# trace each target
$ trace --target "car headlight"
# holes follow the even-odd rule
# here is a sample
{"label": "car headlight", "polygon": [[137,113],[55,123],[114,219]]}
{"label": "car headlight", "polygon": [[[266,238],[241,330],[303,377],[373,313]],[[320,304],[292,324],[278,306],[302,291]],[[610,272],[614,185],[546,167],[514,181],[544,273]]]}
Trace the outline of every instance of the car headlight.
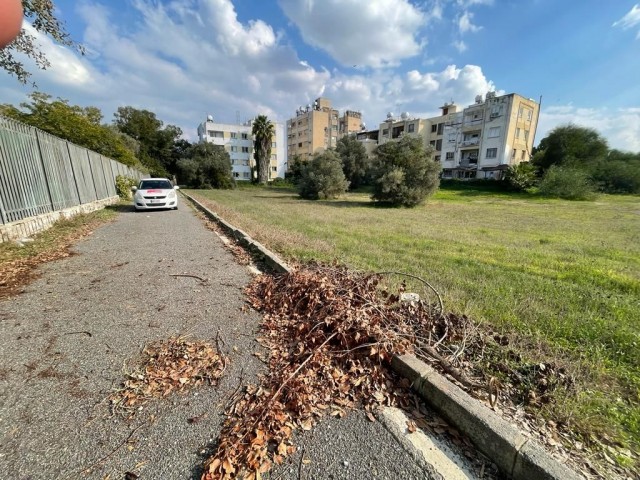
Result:
{"label": "car headlight", "polygon": [[176,198],[176,192],[172,190],[168,193],[167,198],[172,199]]}

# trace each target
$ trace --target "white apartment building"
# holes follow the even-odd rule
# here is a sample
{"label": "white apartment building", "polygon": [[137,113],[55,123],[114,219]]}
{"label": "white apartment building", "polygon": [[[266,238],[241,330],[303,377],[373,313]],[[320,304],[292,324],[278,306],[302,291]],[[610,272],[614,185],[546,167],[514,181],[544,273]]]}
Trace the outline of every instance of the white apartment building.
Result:
{"label": "white apartment building", "polygon": [[509,166],[530,160],[538,121],[539,105],[536,101],[514,94],[498,96],[493,92],[488,92],[485,99],[479,94],[474,104],[467,107],[462,111],[449,114],[444,123],[442,150],[438,152],[443,169],[442,174],[443,178],[478,178],[499,179]]}
{"label": "white apartment building", "polygon": [[488,92],[485,99],[482,95],[476,96],[475,103],[460,111],[458,105],[446,102],[441,108],[442,112],[440,116],[423,119],[411,117],[408,113],[403,113],[400,118],[396,118],[390,113],[385,121],[379,124],[378,145],[395,140],[404,135],[410,135],[422,138],[425,146],[432,146],[434,150],[434,159],[442,164],[442,178],[477,178],[500,179],[504,171],[511,165],[530,160],[538,120],[539,104],[533,100],[514,94],[498,96],[493,92]]}
{"label": "white apartment building", "polygon": [[[231,158],[233,176],[236,181],[250,181],[252,169],[255,165],[253,154],[252,120],[241,124],[234,124],[216,123],[210,114],[205,121],[198,126],[198,136],[200,142],[208,142],[225,147]],[[272,147],[270,164],[269,179],[284,178],[287,166],[285,130],[284,124],[274,123],[275,134],[272,140]]]}

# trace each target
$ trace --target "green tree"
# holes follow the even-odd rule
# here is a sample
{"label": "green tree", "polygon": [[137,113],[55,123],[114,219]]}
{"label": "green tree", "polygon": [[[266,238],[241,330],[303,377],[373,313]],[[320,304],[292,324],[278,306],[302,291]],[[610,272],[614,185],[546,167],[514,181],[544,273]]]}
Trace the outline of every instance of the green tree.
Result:
{"label": "green tree", "polygon": [[433,151],[431,147],[425,148],[420,138],[404,135],[397,141],[386,142],[376,148],[372,171],[374,191],[372,197],[374,201],[389,203],[398,206],[412,207],[424,202],[428,196],[436,192],[439,185],[440,164],[433,160]]}
{"label": "green tree", "polygon": [[342,168],[342,163],[340,158],[336,152],[331,149],[322,153],[315,154],[311,161],[303,165],[300,180],[297,185],[299,194],[301,197],[309,199],[324,199],[335,198],[346,192],[349,184],[344,175]]}
{"label": "green tree", "polygon": [[595,187],[591,181],[587,172],[582,169],[552,165],[546,172],[540,183],[540,192],[542,195],[561,198],[569,200],[591,200],[595,198]]}
{"label": "green tree", "polygon": [[553,165],[581,168],[589,167],[593,163],[606,157],[608,152],[608,145],[606,140],[594,129],[569,124],[555,128],[541,141],[533,157],[533,163],[543,172]]}
{"label": "green tree", "polygon": [[178,158],[175,154],[175,145],[182,133],[181,129],[172,125],[168,125],[163,128],[163,122],[157,118],[155,113],[147,110],[143,110],[128,106],[118,108],[114,116],[114,125],[122,132],[135,139],[140,145],[139,156],[143,164],[149,168],[152,175],[164,177],[176,171]]}
{"label": "green tree", "polygon": [[600,190],[609,193],[623,193],[640,194],[640,154],[636,153],[624,152],[616,150],[611,150],[607,158],[596,163],[591,170],[591,178],[597,185]]}
{"label": "green tree", "polygon": [[266,185],[269,178],[269,167],[271,155],[271,146],[275,132],[275,128],[272,122],[264,115],[260,115],[253,121],[252,128],[252,133],[254,137],[254,158],[256,163],[257,175],[257,183]]}
{"label": "green tree", "polygon": [[537,180],[535,168],[530,162],[522,162],[521,163],[509,166],[505,173],[504,179],[509,189],[516,191],[524,191],[535,185]]}
{"label": "green tree", "polygon": [[350,183],[350,189],[355,189],[366,183],[367,175],[369,173],[370,163],[364,145],[355,138],[355,136],[349,135],[341,138],[337,143],[336,150],[341,159],[345,177]]}
{"label": "green tree", "polygon": [[[34,60],[38,68],[43,69],[50,67],[51,63],[40,49],[38,42],[35,36],[23,29],[17,39],[4,49],[0,49],[0,67],[17,78],[19,82],[25,84],[32,74],[28,72],[23,64],[19,59],[19,55],[25,55]],[[25,17],[36,31],[49,37],[59,44],[72,47],[84,54],[84,48],[72,39],[65,29],[64,23],[55,17],[55,6],[52,0],[22,0]]]}
{"label": "green tree", "polygon": [[192,145],[185,152],[186,157],[177,161],[178,181],[182,184],[195,188],[213,188],[224,189],[233,188],[235,184],[232,177],[232,171],[231,160],[229,154],[224,147],[205,142]]}
{"label": "green tree", "polygon": [[81,146],[92,150],[130,166],[139,166],[140,162],[136,159],[135,141],[119,132],[115,131],[107,125],[101,125],[102,113],[97,107],[82,107],[70,104],[67,100],[59,98],[54,100],[50,95],[34,91],[30,96],[30,101],[21,104],[19,109],[11,105],[3,105],[0,109],[2,115],[21,121]]}
{"label": "green tree", "polygon": [[302,171],[304,166],[304,162],[301,156],[296,154],[292,158],[288,165],[287,170],[285,174],[285,178],[295,185],[297,185],[302,177]]}

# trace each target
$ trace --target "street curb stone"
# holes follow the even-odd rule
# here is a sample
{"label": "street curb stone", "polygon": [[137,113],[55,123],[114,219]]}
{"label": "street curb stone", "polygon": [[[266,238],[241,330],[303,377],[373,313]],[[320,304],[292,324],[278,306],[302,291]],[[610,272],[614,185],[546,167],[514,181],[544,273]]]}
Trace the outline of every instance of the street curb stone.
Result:
{"label": "street curb stone", "polygon": [[486,455],[510,478],[517,480],[578,480],[582,478],[575,472],[553,458],[531,439],[527,438],[517,429],[487,407],[441,375],[432,368],[412,355],[403,355],[392,358],[392,368],[412,382],[413,389],[454,426],[466,435],[482,453]]}
{"label": "street curb stone", "polygon": [[[524,435],[501,417],[413,355],[393,356],[391,364],[393,370],[412,382],[412,387],[421,397],[460,431],[468,437],[480,451],[489,457],[503,473],[514,480],[582,480],[581,476],[553,458],[538,444]],[[242,244],[261,256],[269,267],[279,273],[290,273],[292,268],[261,244],[239,229],[230,224],[189,195],[181,192],[187,198],[202,212],[225,228]]]}
{"label": "street curb stone", "polygon": [[242,245],[247,248],[262,259],[269,268],[278,273],[288,273],[292,271],[292,268],[286,264],[283,260],[260,243],[254,240],[246,233],[227,222],[216,213],[210,210],[191,196],[181,191],[183,196],[190,200],[196,207],[200,211],[223,227],[226,230]]}

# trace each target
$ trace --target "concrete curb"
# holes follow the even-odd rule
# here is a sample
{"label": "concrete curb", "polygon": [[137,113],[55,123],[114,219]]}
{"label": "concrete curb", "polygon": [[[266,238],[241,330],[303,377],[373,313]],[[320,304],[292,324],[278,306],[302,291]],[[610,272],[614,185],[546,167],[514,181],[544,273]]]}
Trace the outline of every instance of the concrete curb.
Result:
{"label": "concrete curb", "polygon": [[578,480],[582,477],[553,458],[534,441],[526,437],[517,429],[487,407],[438,373],[432,368],[412,355],[403,355],[392,358],[392,367],[396,372],[410,380],[415,391],[453,425],[467,436],[481,452],[491,458],[501,471],[514,480]]}
{"label": "concrete curb", "polygon": [[[412,355],[394,356],[391,365],[393,370],[411,381],[413,389],[431,406],[474,443],[477,448],[494,462],[503,473],[515,480],[582,480],[581,476],[553,458],[534,441],[524,436],[520,431],[494,412],[441,375],[432,368]],[[242,244],[260,255],[271,269],[279,273],[289,273],[293,269],[278,257],[245,233],[227,222],[186,193],[180,192],[187,198],[201,211],[228,231]]]}
{"label": "concrete curb", "polygon": [[278,273],[288,273],[292,271],[292,268],[276,255],[260,243],[252,239],[248,234],[228,223],[217,214],[209,209],[189,195],[183,192],[179,192],[195,205],[197,209],[204,213],[208,217],[216,222],[222,227],[234,238],[242,245],[263,260],[269,268]]}

